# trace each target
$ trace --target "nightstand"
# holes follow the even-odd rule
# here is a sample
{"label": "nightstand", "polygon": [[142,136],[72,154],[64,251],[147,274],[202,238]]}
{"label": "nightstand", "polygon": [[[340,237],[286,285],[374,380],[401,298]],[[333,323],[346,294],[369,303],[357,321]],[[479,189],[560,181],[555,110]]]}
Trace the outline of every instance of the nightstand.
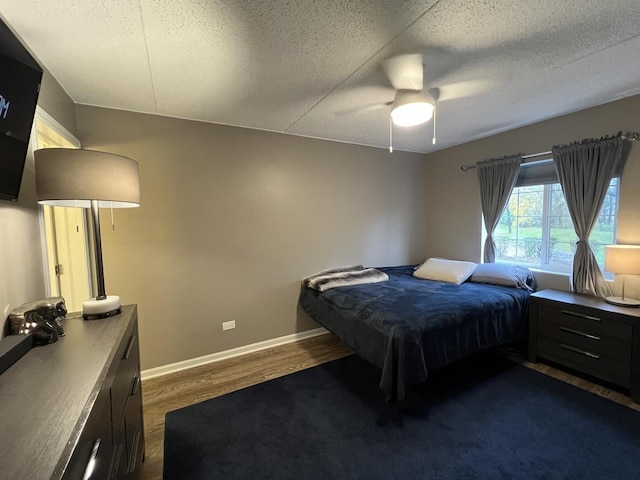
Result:
{"label": "nightstand", "polygon": [[589,375],[629,389],[633,400],[640,404],[640,309],[610,305],[600,298],[549,289],[536,292],[530,296],[529,315],[529,341],[528,360],[534,362],[541,357]]}

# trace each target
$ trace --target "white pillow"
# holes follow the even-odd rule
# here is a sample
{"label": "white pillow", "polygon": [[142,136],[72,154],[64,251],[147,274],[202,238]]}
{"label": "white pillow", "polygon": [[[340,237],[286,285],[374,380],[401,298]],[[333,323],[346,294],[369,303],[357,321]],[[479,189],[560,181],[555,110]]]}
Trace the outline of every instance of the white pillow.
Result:
{"label": "white pillow", "polygon": [[426,262],[421,265],[418,269],[414,271],[413,275],[418,278],[440,281],[449,283],[460,284],[467,280],[475,271],[477,264],[472,262],[462,261],[457,261],[438,258],[429,258]]}

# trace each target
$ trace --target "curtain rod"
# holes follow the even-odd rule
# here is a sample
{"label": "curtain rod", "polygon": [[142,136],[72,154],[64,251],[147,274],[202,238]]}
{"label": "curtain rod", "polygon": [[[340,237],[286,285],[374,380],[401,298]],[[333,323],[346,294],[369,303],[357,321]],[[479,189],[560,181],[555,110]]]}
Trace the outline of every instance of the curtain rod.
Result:
{"label": "curtain rod", "polygon": [[[637,140],[640,136],[639,132],[628,132],[620,137],[626,140],[633,141]],[[526,163],[524,160],[536,157],[548,155],[552,154],[552,151],[547,151],[543,152],[537,153],[522,156],[522,163]],[[475,169],[477,165],[461,165],[460,170],[464,172],[471,169]]]}

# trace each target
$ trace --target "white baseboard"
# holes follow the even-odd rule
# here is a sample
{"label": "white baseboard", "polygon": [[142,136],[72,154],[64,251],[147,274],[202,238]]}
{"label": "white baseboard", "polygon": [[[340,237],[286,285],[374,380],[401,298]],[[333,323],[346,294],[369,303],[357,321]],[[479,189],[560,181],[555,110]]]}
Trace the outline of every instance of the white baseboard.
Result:
{"label": "white baseboard", "polygon": [[145,380],[208,364],[259,351],[265,349],[287,344],[328,333],[329,332],[323,327],[289,335],[236,348],[166,365],[141,371],[141,379]]}

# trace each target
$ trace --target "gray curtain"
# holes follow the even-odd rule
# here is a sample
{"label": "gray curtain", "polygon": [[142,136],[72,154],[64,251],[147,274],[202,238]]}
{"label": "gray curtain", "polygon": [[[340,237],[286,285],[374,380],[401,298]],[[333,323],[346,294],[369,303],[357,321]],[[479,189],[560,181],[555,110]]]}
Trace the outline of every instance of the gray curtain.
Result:
{"label": "gray curtain", "polygon": [[578,239],[574,253],[571,286],[573,292],[602,297],[613,295],[605,280],[589,243],[589,237],[597,220],[612,177],[616,168],[623,158],[625,140],[619,137],[606,137],[599,140],[587,140],[566,146],[554,146],[552,150],[554,162],[559,180]]}
{"label": "gray curtain", "polygon": [[487,234],[484,247],[484,263],[495,263],[495,243],[493,239],[493,234],[515,184],[523,156],[519,154],[498,159],[491,159],[476,163],[476,170],[480,188],[481,205]]}

